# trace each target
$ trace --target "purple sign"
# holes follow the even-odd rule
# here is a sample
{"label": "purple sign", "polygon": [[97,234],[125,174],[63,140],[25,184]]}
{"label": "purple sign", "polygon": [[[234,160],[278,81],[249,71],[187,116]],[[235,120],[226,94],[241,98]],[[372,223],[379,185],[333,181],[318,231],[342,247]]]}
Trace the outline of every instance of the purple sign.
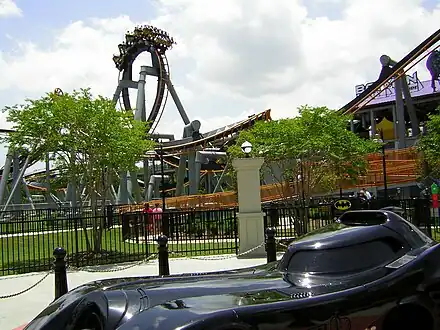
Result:
{"label": "purple sign", "polygon": [[[431,84],[431,80],[425,81],[420,81],[417,76],[417,72],[414,72],[411,76],[407,76],[407,82],[412,98],[417,97],[434,94],[440,94],[440,86],[439,81],[435,81],[436,91],[438,92],[434,92]],[[370,105],[375,105],[395,101],[396,97],[394,84],[391,84],[387,87],[383,87],[359,104],[359,107]],[[360,94],[372,84],[372,83],[361,85],[357,85],[355,88],[357,97]]]}

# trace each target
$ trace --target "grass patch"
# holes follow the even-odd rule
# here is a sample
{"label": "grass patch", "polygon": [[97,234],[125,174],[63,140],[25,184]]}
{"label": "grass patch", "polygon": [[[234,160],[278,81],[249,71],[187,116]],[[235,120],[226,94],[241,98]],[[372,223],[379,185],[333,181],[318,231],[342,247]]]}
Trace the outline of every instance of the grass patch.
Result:
{"label": "grass patch", "polygon": [[[100,253],[89,253],[87,247],[86,234],[81,230],[76,231],[72,230],[54,233],[38,233],[19,236],[5,237],[0,238],[0,275],[6,275],[48,270],[52,267],[53,259],[53,250],[57,247],[63,247],[67,253],[67,260],[70,265],[77,267],[118,263],[142,260],[148,256],[157,252],[157,245],[150,240],[147,245],[142,240],[138,243],[133,240],[129,242],[123,240],[121,228],[114,228],[109,230],[104,230]],[[168,244],[170,253],[170,257],[177,256],[198,256],[235,253],[236,245],[234,240],[211,239],[207,240],[192,240]],[[91,239],[92,233],[90,229],[87,236]]]}

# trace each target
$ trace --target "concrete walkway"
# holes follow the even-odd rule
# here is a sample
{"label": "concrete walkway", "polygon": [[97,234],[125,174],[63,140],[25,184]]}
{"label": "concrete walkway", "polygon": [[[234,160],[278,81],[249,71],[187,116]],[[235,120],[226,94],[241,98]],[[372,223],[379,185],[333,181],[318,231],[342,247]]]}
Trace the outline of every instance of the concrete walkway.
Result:
{"label": "concrete walkway", "polygon": [[[54,299],[54,275],[50,274],[43,282],[31,290],[25,293],[13,298],[0,299],[0,329],[5,330],[11,330],[31,320]],[[188,269],[192,272],[204,272],[224,270],[249,267],[267,263],[265,258],[251,259],[238,259],[234,256],[225,256],[220,261],[218,256],[212,257],[203,257],[203,259],[170,259],[170,273],[175,274],[188,273]],[[124,266],[122,265],[110,266],[90,269],[100,272],[75,271],[68,273],[68,284],[70,289],[94,280],[117,277],[131,276],[158,275],[158,262],[155,260],[150,262],[124,270],[115,272],[106,272],[106,270]],[[31,274],[0,277],[0,297],[18,292],[27,288],[39,281],[47,273],[35,273]]]}

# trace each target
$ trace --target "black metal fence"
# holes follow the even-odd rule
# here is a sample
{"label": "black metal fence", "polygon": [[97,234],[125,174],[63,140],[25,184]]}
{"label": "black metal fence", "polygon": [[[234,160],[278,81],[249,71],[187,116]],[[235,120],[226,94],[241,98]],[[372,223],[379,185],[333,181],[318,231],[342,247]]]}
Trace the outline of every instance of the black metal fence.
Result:
{"label": "black metal fence", "polygon": [[0,212],[0,275],[4,275],[49,270],[52,266],[52,254],[55,247],[62,246],[67,250],[67,261],[69,266],[78,267],[126,262],[142,260],[157,252],[156,238],[162,233],[169,237],[169,250],[172,256],[190,256],[234,253],[238,252],[237,218],[235,209],[188,211],[170,210],[162,214],[144,214],[140,212],[119,214],[116,207],[108,207],[104,210],[94,213],[91,208],[12,211]]}
{"label": "black metal fence", "polygon": [[[97,212],[89,208],[62,208],[54,210],[33,210],[0,212],[0,275],[4,275],[49,270],[52,265],[52,255],[54,248],[61,246],[66,249],[68,265],[75,267],[118,263],[142,260],[158,252],[156,238],[163,233],[168,237],[168,246],[171,256],[194,256],[220,254],[238,254],[238,233],[237,208],[210,210],[168,210],[162,214],[146,213],[141,212],[119,213],[119,207],[111,206]],[[299,236],[329,224],[342,212],[335,207],[336,200],[310,203],[305,206],[301,203],[276,204],[264,205],[263,210],[265,228],[273,226],[277,229],[276,237],[283,241],[288,242]],[[436,239],[440,237],[438,210],[430,208],[430,201],[425,199],[391,200],[373,200],[367,203],[362,203],[356,199],[350,199],[350,209],[377,209],[390,206],[400,207],[404,217]]]}
{"label": "black metal fence", "polygon": [[379,209],[387,207],[396,207],[401,209],[401,213],[403,217],[421,229],[428,235],[436,239],[440,236],[440,232],[438,210],[434,210],[430,207],[432,203],[427,199],[407,199],[403,200],[389,199],[374,199],[367,202],[363,202],[359,199],[342,199],[349,202],[346,207],[339,211],[336,204],[338,200],[326,200],[322,202],[310,203],[305,205],[298,201],[290,203],[275,203],[263,206],[264,218],[264,228],[275,227],[277,230],[277,238],[285,242],[290,242],[295,238],[304,234],[332,223],[339,215],[348,210],[371,209]]}

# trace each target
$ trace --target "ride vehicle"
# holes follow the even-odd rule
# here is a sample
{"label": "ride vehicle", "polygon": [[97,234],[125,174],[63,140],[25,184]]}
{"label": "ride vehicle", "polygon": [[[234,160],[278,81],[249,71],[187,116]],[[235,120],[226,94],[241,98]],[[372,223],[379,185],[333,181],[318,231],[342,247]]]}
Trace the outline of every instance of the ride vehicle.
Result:
{"label": "ride vehicle", "polygon": [[28,330],[45,330],[54,329],[83,330],[87,329],[104,330],[190,329],[237,330],[255,329],[264,330],[299,329],[318,330],[393,330],[414,329],[423,330],[440,329],[440,248],[437,243],[396,213],[384,210],[374,211],[347,211],[336,222],[307,234],[293,241],[289,246],[280,261],[256,267],[213,273],[191,274],[163,277],[120,278],[97,281],[80,286],[53,302],[24,328]]}

